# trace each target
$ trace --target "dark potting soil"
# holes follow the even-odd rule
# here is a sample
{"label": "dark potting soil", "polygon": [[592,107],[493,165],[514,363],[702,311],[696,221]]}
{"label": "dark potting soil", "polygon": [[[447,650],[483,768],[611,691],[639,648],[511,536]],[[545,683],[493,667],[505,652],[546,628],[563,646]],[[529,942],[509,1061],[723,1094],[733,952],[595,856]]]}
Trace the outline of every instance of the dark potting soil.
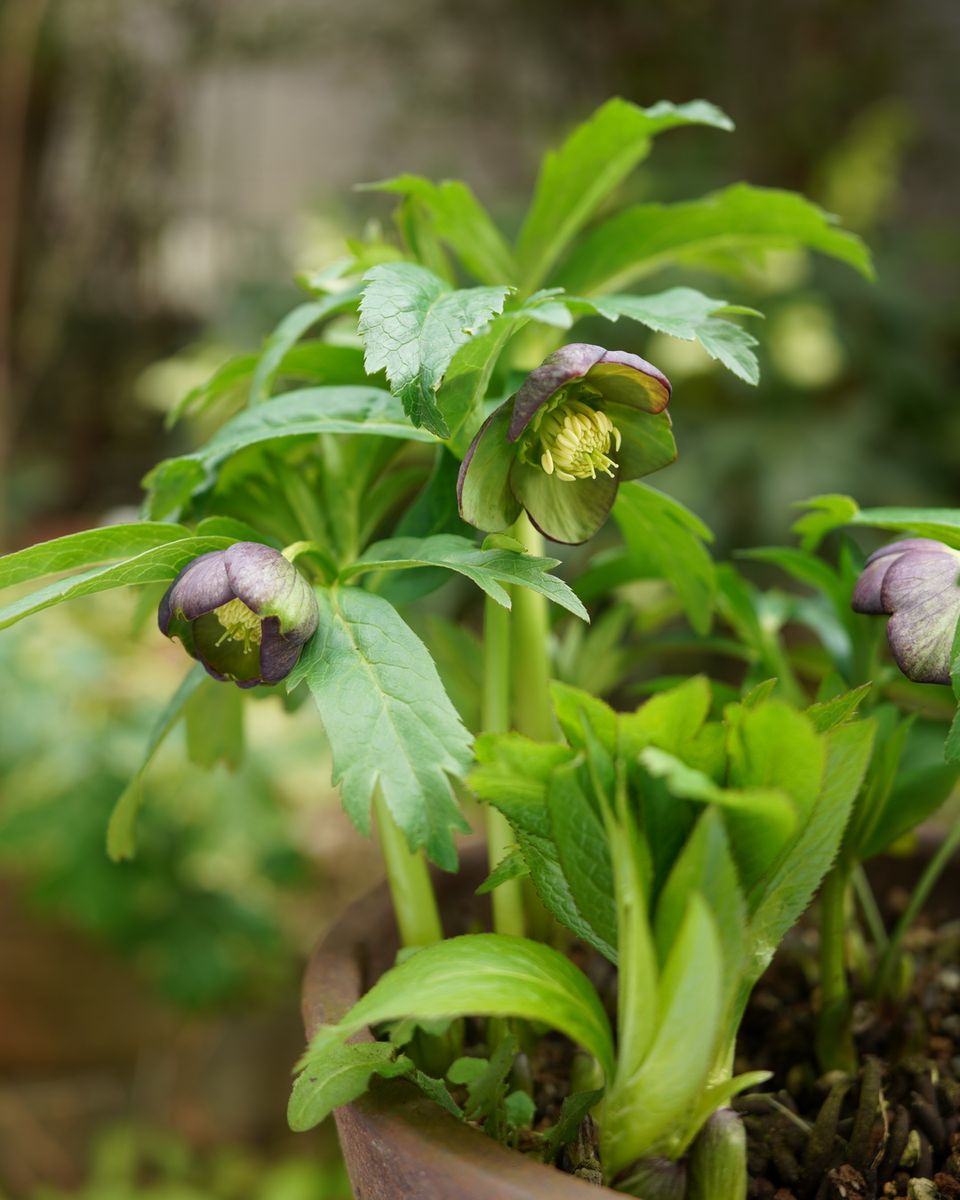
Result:
{"label": "dark potting soil", "polygon": [[787,941],[752,996],[738,1047],[737,1071],[763,1067],[775,1073],[763,1092],[742,1096],[733,1102],[748,1128],[752,1200],[877,1200],[882,1197],[910,1197],[914,1200],[945,1200],[960,1196],[960,921],[937,927],[919,924],[906,942],[914,973],[900,1000],[880,1002],[855,997],[853,1024],[860,1069],[856,1076],[820,1074],[812,1056],[816,1027],[811,998],[817,940],[810,926],[801,925]]}

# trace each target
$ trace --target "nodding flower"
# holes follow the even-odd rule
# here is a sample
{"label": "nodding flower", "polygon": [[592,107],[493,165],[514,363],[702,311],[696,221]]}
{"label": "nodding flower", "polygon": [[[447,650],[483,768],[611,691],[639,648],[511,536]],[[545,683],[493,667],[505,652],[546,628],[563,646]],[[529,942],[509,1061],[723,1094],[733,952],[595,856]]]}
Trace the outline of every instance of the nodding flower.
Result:
{"label": "nodding flower", "polygon": [[317,628],[319,616],[316,598],[306,578],[279,552],[261,543],[239,542],[224,550],[211,552],[195,558],[181,570],[159,604],[158,625],[163,635],[179,639],[190,656],[198,660],[215,680],[235,682],[241,688],[277,683],[288,675],[298,660],[303,647]]}
{"label": "nodding flower", "polygon": [[951,684],[951,657],[960,614],[960,551],[932,539],[914,538],[895,542],[883,547],[868,558],[853,593],[852,608],[860,613],[889,615],[887,634],[892,653],[901,671],[913,682]]}
{"label": "nodding flower", "polygon": [[674,461],[677,452],[666,408],[670,398],[671,384],[657,368],[637,356],[588,344],[570,344],[555,352],[528,376],[519,390],[489,417],[473,440],[463,462],[457,484],[461,517],[483,531],[498,532],[509,528],[524,510],[543,535],[557,542],[579,544],[601,528],[615,500],[620,482],[649,474]]}

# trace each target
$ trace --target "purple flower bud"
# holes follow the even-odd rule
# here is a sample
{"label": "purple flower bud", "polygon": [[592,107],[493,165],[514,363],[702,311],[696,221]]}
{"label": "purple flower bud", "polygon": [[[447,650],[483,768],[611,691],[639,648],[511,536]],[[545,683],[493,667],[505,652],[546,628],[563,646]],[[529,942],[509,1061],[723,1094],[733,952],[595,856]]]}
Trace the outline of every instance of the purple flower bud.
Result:
{"label": "purple flower bud", "polygon": [[672,462],[677,454],[666,409],[671,393],[669,381],[656,367],[634,355],[587,344],[573,344],[562,347],[529,375],[518,392],[489,418],[475,437],[462,464],[457,488],[461,517],[487,533],[507,529],[524,509],[536,527],[554,541],[575,544],[585,541],[601,527],[613,504],[620,481],[644,476]]}
{"label": "purple flower bud", "polygon": [[316,598],[308,582],[281,553],[260,543],[238,542],[226,549],[201,555],[181,570],[162,599],[158,613],[159,628],[165,636],[179,639],[188,653],[199,661],[213,678],[232,681],[243,688],[280,682],[294,668],[304,645],[316,630],[319,618]]}
{"label": "purple flower bud", "polygon": [[870,614],[889,614],[887,633],[892,653],[901,671],[914,682],[951,684],[951,652],[960,615],[960,552],[934,540],[915,538],[891,543],[870,556],[854,590],[852,604],[854,611]]}

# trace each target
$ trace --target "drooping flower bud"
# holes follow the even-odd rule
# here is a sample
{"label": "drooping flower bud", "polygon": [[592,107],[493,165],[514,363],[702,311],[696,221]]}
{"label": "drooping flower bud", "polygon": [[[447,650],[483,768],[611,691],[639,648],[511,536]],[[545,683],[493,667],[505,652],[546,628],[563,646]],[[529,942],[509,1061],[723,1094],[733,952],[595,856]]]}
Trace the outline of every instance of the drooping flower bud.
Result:
{"label": "drooping flower bud", "polygon": [[620,481],[638,478],[671,463],[677,455],[667,408],[671,388],[668,380],[656,367],[634,355],[584,343],[563,346],[529,375],[517,393],[489,418],[472,442],[462,465],[457,486],[461,517],[486,532],[504,531],[525,510],[536,527],[552,540],[572,544],[583,542],[600,528],[612,507]]}
{"label": "drooping flower bud", "polygon": [[914,682],[949,684],[951,680],[951,653],[960,614],[960,552],[932,539],[914,538],[891,543],[869,557],[851,598],[854,611],[869,614],[890,614],[887,634],[892,653],[901,671]]}
{"label": "drooping flower bud", "polygon": [[214,679],[233,682],[242,688],[279,682],[292,671],[304,645],[316,630],[319,618],[316,598],[307,580],[281,553],[260,543],[238,542],[226,549],[201,555],[181,570],[162,599],[158,613],[159,628],[167,637],[179,639],[188,653],[199,661]]}

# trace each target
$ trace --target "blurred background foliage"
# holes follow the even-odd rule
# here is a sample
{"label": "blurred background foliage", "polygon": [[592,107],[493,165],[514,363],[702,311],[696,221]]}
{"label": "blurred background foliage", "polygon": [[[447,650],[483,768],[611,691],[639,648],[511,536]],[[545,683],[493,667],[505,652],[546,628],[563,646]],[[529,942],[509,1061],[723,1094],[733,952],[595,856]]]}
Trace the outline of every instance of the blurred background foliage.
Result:
{"label": "blurred background foliage", "polygon": [[[818,492],[847,491],[864,504],[960,504],[960,328],[956,208],[960,181],[960,11],[947,0],[807,0],[795,4],[542,0],[411,0],[400,6],[380,0],[5,0],[0,7],[0,550],[71,531],[138,504],[140,478],[158,458],[188,449],[202,434],[202,417],[165,432],[164,414],[230,354],[253,350],[298,296],[292,275],[336,259],[344,241],[389,218],[389,201],[351,186],[404,171],[467,178],[508,231],[515,227],[542,149],[612,93],[642,102],[707,97],[734,117],[736,135],[694,130],[666,138],[629,186],[637,199],[684,199],[740,179],[804,191],[869,240],[880,276],[874,287],[835,264],[779,254],[723,285],[723,294],[763,309],[761,387],[748,389],[690,345],[617,329],[672,377],[680,462],[657,483],[701,515],[718,534],[716,552],[785,538],[793,502]],[[274,700],[245,706],[245,763],[236,768],[236,720],[202,764],[179,733],[148,768],[138,859],[114,866],[102,852],[108,811],[138,767],[151,725],[184,670],[177,649],[136,633],[150,613],[113,595],[46,613],[0,640],[0,937],[0,1187],[13,1196],[172,1197],[334,1198],[346,1194],[328,1132],[291,1142],[282,1122],[289,1068],[300,1047],[297,977],[303,954],[328,916],[371,878],[374,851],[346,826],[317,753],[317,725],[305,711],[290,721]],[[601,689],[615,677],[627,612],[612,608],[584,652],[574,631],[560,647],[560,672]],[[471,633],[443,619],[457,601],[440,598],[425,617],[452,695],[468,717],[475,695]]]}

